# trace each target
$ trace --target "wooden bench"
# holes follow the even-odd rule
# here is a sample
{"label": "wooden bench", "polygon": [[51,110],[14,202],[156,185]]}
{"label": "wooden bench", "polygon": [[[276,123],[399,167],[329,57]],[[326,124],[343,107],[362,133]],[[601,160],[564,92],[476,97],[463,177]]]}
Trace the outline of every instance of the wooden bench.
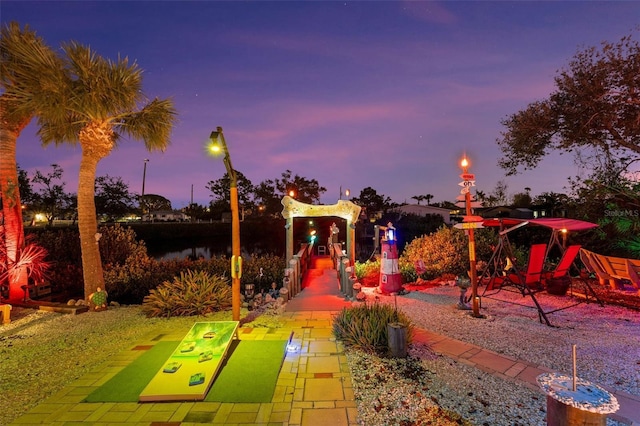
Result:
{"label": "wooden bench", "polygon": [[640,260],[601,255],[581,248],[581,259],[589,272],[595,273],[601,283],[608,281],[610,285],[613,289],[620,287],[620,280],[628,280],[635,288],[640,289]]}
{"label": "wooden bench", "polygon": [[10,315],[10,311],[12,310],[12,306],[8,304],[0,304],[0,314],[2,317],[2,324],[8,324],[11,322]]}
{"label": "wooden bench", "polygon": [[51,284],[44,282],[39,283],[26,285],[22,285],[21,288],[24,294],[23,299],[25,302],[31,299],[36,299],[40,297],[46,296],[51,294]]}

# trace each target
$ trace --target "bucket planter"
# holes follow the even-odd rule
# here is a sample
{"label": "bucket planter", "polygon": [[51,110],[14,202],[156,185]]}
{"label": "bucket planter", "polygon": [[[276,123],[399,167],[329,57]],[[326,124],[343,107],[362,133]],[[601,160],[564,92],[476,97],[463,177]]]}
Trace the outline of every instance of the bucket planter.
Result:
{"label": "bucket planter", "polygon": [[395,358],[407,358],[407,346],[408,342],[407,335],[407,329],[405,325],[399,322],[395,322],[387,324],[388,340],[388,345],[389,351],[391,356]]}
{"label": "bucket planter", "polygon": [[546,373],[537,377],[538,383],[547,396],[547,426],[606,426],[607,414],[616,412],[619,408],[618,400],[610,393],[604,389],[580,378],[576,378],[575,391],[573,384],[573,377],[555,373]]}
{"label": "bucket planter", "polygon": [[571,278],[567,276],[568,277],[556,278],[551,278],[547,280],[546,285],[546,289],[549,294],[563,296],[566,294],[571,284]]}

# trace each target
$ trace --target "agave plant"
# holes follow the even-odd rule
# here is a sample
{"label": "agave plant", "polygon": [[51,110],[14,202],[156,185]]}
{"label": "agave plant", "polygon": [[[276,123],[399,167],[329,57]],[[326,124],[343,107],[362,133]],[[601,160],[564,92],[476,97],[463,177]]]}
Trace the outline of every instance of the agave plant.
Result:
{"label": "agave plant", "polygon": [[411,343],[414,331],[414,327],[410,319],[404,312],[400,311],[389,305],[376,303],[371,305],[364,304],[345,308],[337,314],[333,321],[333,331],[337,339],[341,340],[345,345],[374,353],[384,353],[388,347],[387,324],[392,323],[401,323],[407,328],[407,343]]}
{"label": "agave plant", "polygon": [[210,274],[206,271],[196,271],[189,270],[182,272],[171,281],[166,281],[155,289],[150,290],[149,294],[143,300],[142,311],[149,317],[196,316],[202,316],[229,308],[231,304],[231,289],[226,278]]}
{"label": "agave plant", "polygon": [[45,260],[48,254],[47,250],[33,242],[33,238],[27,237],[25,246],[18,250],[15,261],[8,258],[4,237],[4,230],[0,226],[0,286],[4,289],[11,282],[16,282],[25,271],[30,281],[41,282],[47,278],[48,271],[52,264]]}

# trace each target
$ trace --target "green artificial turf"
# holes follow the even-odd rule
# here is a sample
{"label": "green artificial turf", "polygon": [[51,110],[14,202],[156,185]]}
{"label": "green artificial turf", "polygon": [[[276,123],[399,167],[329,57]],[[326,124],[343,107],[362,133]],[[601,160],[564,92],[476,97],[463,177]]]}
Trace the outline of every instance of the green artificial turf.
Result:
{"label": "green artificial turf", "polygon": [[83,402],[137,402],[139,395],[173,352],[180,342],[176,341],[162,341],[157,343],[103,385],[87,396]]}
{"label": "green artificial turf", "polygon": [[204,401],[217,402],[271,402],[275,388],[276,382],[284,359],[287,341],[271,341],[263,340],[255,341],[243,340],[236,346],[225,364],[218,375]]}
{"label": "green artificial turf", "polygon": [[[287,341],[233,341],[228,353],[228,357],[204,401],[227,402],[270,402],[274,392],[275,386],[285,354]],[[169,357],[180,342],[172,341],[159,342],[135,360],[103,385],[87,396],[83,402],[137,402],[140,394]]]}

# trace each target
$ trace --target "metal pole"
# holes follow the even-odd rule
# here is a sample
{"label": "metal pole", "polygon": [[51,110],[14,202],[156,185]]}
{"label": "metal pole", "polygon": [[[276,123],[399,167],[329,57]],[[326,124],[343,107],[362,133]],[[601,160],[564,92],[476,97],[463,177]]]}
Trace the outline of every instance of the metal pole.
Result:
{"label": "metal pole", "polygon": [[145,189],[146,173],[147,164],[149,161],[149,159],[144,159],[143,173],[142,186],[141,201],[142,219],[143,223],[144,221],[145,206],[146,204],[144,198],[145,193]]}
{"label": "metal pole", "polygon": [[[232,221],[232,268],[236,268],[232,273],[232,316],[234,321],[240,321],[240,286],[241,266],[237,263],[240,258],[240,234],[237,181],[235,171],[233,168],[221,126],[216,128],[216,132],[212,132],[210,139],[219,139],[224,152],[224,157],[223,161],[230,179],[230,198]],[[233,262],[235,258],[235,265]]]}

